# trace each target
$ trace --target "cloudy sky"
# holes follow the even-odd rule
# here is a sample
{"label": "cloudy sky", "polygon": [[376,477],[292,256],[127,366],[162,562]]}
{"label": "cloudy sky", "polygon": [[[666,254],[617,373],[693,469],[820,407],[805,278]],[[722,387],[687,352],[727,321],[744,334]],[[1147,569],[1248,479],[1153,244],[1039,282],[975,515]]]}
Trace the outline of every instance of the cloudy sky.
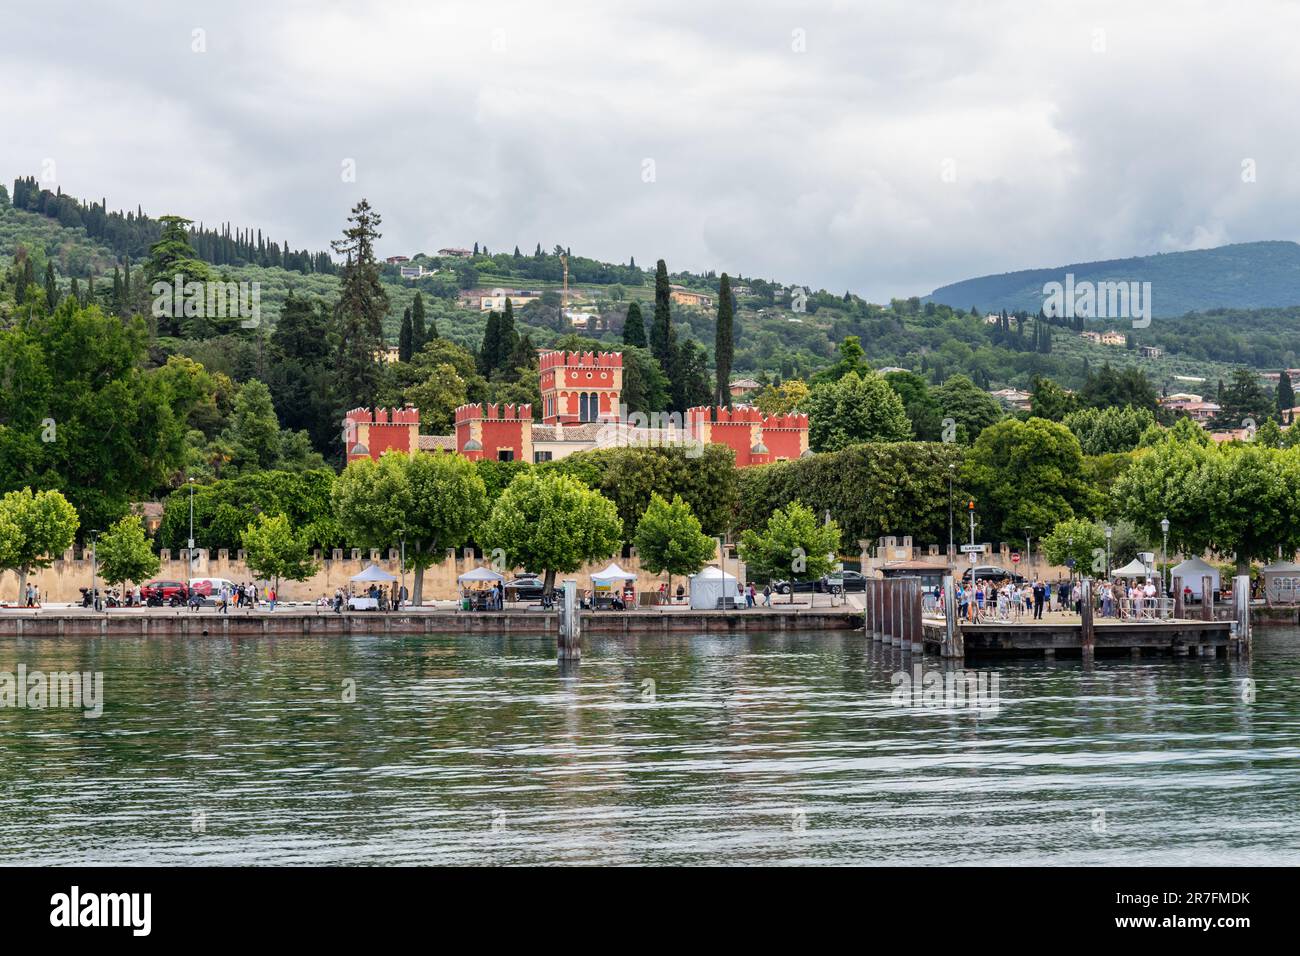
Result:
{"label": "cloudy sky", "polygon": [[560,243],[597,258],[767,277],[887,300],[979,274],[1260,239],[1296,239],[1300,230],[1300,130],[1289,120],[1300,78],[1300,8],[1292,2],[942,2],[931,0],[802,3],[609,0],[586,3],[134,2],[85,4],[46,0],[8,9],[0,37],[0,178],[44,173],[73,195],[108,199],[110,205],[259,227],[296,247],[321,248],[338,234],[350,205],[365,195],[384,216],[384,256],[482,242],[494,251]]}

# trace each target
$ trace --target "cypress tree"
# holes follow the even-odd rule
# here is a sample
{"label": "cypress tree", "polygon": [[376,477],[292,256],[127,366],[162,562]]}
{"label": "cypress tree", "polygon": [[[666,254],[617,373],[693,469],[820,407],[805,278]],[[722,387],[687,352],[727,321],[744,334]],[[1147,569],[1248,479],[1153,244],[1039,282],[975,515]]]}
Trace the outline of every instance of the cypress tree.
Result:
{"label": "cypress tree", "polygon": [[[21,305],[24,301],[28,282],[27,273],[27,263],[16,263],[15,272],[15,298],[16,304]],[[15,195],[19,194],[16,183],[15,191]]]}
{"label": "cypress tree", "polygon": [[649,337],[650,347],[653,355],[660,363],[662,370],[671,378],[670,370],[675,363],[676,344],[671,318],[669,278],[664,260],[657,261],[655,283],[655,307]]}
{"label": "cypress tree", "polygon": [[[429,336],[426,327],[426,320],[424,306],[421,293],[417,290],[411,309],[412,345],[412,352],[419,352],[428,340]],[[436,331],[432,337],[436,337]]]}
{"label": "cypress tree", "polygon": [[498,354],[500,336],[499,335],[499,314],[492,310],[488,315],[483,341],[477,358],[479,373],[486,378],[490,375]]}
{"label": "cypress tree", "polygon": [[52,260],[47,260],[45,276],[45,288],[47,306],[52,313],[58,303],[58,296],[53,267]]}
{"label": "cypress tree", "polygon": [[410,362],[412,356],[413,344],[412,311],[409,307],[404,310],[399,331],[398,346],[399,362]]}
{"label": "cypress tree", "polygon": [[377,231],[382,219],[363,197],[352,210],[342,239],[331,242],[334,251],[345,256],[339,299],[335,312],[340,341],[336,378],[344,408],[373,407],[379,385],[379,367],[375,357],[383,347],[382,320],[388,309],[388,297],[380,282],[380,269],[374,255],[374,243],[382,235]]}
{"label": "cypress tree", "polygon": [[1291,409],[1295,404],[1295,395],[1289,373],[1285,368],[1280,373],[1277,390],[1277,405],[1279,412]]}
{"label": "cypress tree", "polygon": [[715,364],[716,368],[715,391],[717,405],[731,407],[731,400],[729,382],[734,354],[733,321],[734,316],[729,278],[725,271],[720,278],[718,306],[715,334]]}
{"label": "cypress tree", "polygon": [[507,373],[513,371],[509,362],[518,342],[518,337],[515,327],[512,302],[507,295],[504,311],[498,323],[498,334],[495,359],[492,368]]}
{"label": "cypress tree", "polygon": [[644,322],[639,303],[633,300],[629,305],[621,339],[625,345],[645,348],[647,344]]}

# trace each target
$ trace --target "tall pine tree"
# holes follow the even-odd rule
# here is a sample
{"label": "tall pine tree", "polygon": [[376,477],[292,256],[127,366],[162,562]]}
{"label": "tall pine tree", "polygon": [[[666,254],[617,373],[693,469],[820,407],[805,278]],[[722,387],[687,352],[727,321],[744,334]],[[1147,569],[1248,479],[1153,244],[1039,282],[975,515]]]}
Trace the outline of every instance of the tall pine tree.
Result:
{"label": "tall pine tree", "polygon": [[645,348],[647,343],[644,321],[638,301],[632,301],[628,307],[626,319],[623,329],[622,340],[624,345],[640,347]]}
{"label": "tall pine tree", "polygon": [[485,378],[489,378],[496,363],[499,352],[500,334],[499,330],[500,322],[500,315],[495,311],[491,311],[488,315],[484,336],[477,358],[478,372]]}
{"label": "tall pine tree", "polygon": [[716,396],[715,403],[719,406],[731,407],[730,376],[734,353],[733,324],[733,305],[729,279],[725,271],[720,278],[718,306],[715,335]]}
{"label": "tall pine tree", "polygon": [[46,299],[47,307],[52,314],[58,303],[58,296],[52,260],[47,260],[44,283],[45,287]]}
{"label": "tall pine tree", "polygon": [[404,311],[399,331],[398,348],[400,362],[410,362],[413,352],[413,341],[412,310],[408,306]]}
{"label": "tall pine tree", "polygon": [[671,315],[669,278],[664,260],[660,259],[657,263],[655,282],[655,303],[653,317],[649,335],[649,343],[652,354],[659,362],[662,370],[671,382],[674,378],[677,350]]}
{"label": "tall pine tree", "polygon": [[411,309],[412,337],[412,353],[418,353],[430,339],[437,337],[436,327],[431,332],[426,326],[426,317],[424,305],[421,293],[417,290]]}
{"label": "tall pine tree", "polygon": [[380,371],[377,358],[382,346],[382,320],[388,309],[388,298],[380,283],[380,269],[374,254],[374,243],[382,235],[377,231],[382,219],[364,198],[352,209],[343,239],[331,242],[333,250],[345,257],[336,316],[340,338],[337,382],[345,408],[374,406]]}
{"label": "tall pine tree", "polygon": [[1295,406],[1295,395],[1291,379],[1287,370],[1283,369],[1280,374],[1277,389],[1277,407],[1279,412],[1287,411]]}

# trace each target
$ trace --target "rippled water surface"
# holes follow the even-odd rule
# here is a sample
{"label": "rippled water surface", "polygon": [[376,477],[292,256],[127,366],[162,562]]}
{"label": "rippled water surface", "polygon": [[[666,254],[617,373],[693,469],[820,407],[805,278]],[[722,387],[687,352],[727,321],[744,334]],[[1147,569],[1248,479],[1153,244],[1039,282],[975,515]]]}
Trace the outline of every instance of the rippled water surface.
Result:
{"label": "rippled water surface", "polygon": [[903,658],[854,634],[592,638],[576,673],[561,673],[549,638],[454,636],[246,639],[185,638],[0,640],[0,670],[102,670],[107,704],[99,720],[72,711],[0,708],[0,864],[850,863],[941,864],[987,863],[1190,864],[1300,863],[1300,631],[1260,631],[1253,660],[1100,660],[1087,671],[1078,661],[971,664],[998,677],[997,708],[898,706],[891,698]]}

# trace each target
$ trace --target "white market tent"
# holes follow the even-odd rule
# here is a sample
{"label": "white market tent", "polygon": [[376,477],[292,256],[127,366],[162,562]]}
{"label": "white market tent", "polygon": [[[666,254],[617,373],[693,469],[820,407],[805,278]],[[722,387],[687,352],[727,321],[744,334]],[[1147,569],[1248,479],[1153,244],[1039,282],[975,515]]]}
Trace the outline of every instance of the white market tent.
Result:
{"label": "white market tent", "polygon": [[605,584],[621,581],[635,580],[637,576],[623,569],[615,562],[611,562],[607,567],[600,571],[592,573],[591,578],[593,582]]}
{"label": "white market tent", "polygon": [[488,583],[501,582],[505,580],[504,576],[488,568],[479,567],[463,574],[458,577],[458,583]]}
{"label": "white market tent", "polygon": [[737,579],[732,575],[725,572],[714,566],[708,566],[690,578],[690,608],[695,609],[704,609],[713,610],[718,608],[720,600],[726,597],[734,598],[737,592]]}
{"label": "white market tent", "polygon": [[1136,558],[1122,567],[1112,570],[1111,576],[1117,578],[1145,578],[1152,574],[1151,570],[1139,560]]}
{"label": "white market tent", "polygon": [[1202,595],[1202,577],[1207,576],[1211,577],[1213,590],[1217,591],[1220,586],[1220,573],[1218,569],[1197,557],[1192,557],[1171,568],[1170,578],[1177,577],[1182,579],[1184,590],[1190,588],[1191,593],[1194,598],[1200,599]]}
{"label": "white market tent", "polygon": [[398,580],[398,577],[382,570],[377,565],[373,563],[357,575],[349,579],[353,582],[394,582]]}

